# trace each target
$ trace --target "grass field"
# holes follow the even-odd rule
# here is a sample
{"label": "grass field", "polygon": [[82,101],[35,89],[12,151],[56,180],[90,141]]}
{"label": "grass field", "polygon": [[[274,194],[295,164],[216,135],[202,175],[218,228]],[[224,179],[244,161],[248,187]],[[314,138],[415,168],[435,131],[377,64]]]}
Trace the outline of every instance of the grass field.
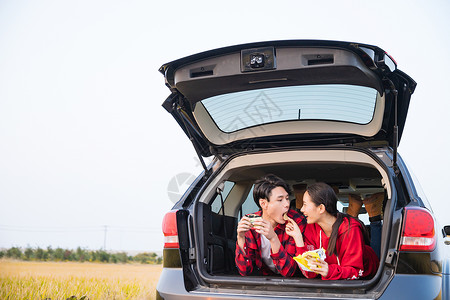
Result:
{"label": "grass field", "polygon": [[155,293],[156,285],[162,269],[162,265],[120,264],[81,263],[65,262],[32,262],[5,260],[1,259],[0,264],[0,299],[65,299],[75,296],[71,299],[79,299],[86,295],[85,299],[155,299]]}

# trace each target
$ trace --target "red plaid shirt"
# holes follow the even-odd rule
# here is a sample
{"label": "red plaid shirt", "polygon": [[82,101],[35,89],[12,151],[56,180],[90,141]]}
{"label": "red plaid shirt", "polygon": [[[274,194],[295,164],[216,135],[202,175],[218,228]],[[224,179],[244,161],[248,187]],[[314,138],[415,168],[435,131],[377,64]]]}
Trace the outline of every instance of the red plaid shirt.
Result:
{"label": "red plaid shirt", "polygon": [[[263,262],[261,256],[261,239],[260,234],[253,229],[251,229],[245,233],[244,252],[236,242],[236,252],[235,261],[239,272],[242,276],[251,275],[275,275]],[[274,229],[281,243],[281,246],[277,254],[271,253],[271,257],[278,273],[285,277],[289,277],[293,276],[298,268],[297,264],[293,259],[296,253],[296,246],[293,238],[285,233],[285,224],[278,224]],[[306,220],[303,215],[298,213],[294,210],[289,210],[287,215],[291,218],[298,224],[302,232],[303,232],[305,228]],[[262,212],[261,211],[254,213],[261,216]]]}

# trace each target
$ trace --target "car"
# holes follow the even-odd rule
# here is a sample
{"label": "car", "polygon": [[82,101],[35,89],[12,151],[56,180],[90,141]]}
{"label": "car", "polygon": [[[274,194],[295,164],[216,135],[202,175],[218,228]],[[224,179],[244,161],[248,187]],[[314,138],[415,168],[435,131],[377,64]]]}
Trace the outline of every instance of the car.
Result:
{"label": "car", "polygon": [[[164,235],[163,268],[156,290],[157,299],[429,299],[450,299],[449,261],[444,254],[444,237],[449,234],[449,228],[441,229],[418,182],[397,151],[405,123],[411,98],[417,83],[398,68],[393,58],[378,46],[349,42],[313,40],[286,40],[253,43],[231,46],[199,53],[164,64],[159,68],[171,93],[162,105],[173,117],[192,143],[204,169],[169,212],[164,217],[162,227]],[[364,197],[377,193],[384,193],[380,261],[376,275],[370,279],[326,281],[295,276],[240,276],[235,265],[236,233],[237,224],[243,216],[258,210],[252,198],[253,183],[265,174],[274,174],[284,179],[290,186],[324,182],[335,187],[340,212],[347,212],[350,193]],[[362,207],[358,218],[370,229],[367,211]],[[297,210],[295,197],[291,195],[292,207]]]}

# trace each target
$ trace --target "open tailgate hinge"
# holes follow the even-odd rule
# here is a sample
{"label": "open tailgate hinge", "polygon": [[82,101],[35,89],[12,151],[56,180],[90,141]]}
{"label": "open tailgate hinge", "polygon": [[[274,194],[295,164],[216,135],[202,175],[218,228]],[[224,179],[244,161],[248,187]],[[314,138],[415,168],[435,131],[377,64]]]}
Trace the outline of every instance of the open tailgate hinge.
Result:
{"label": "open tailgate hinge", "polygon": [[203,169],[205,170],[205,174],[207,174],[208,170],[200,150],[194,140],[193,134],[191,130],[196,130],[192,128],[194,126],[193,123],[187,114],[182,108],[179,103],[182,96],[175,91],[173,91],[171,95],[165,100],[162,106],[174,117],[179,124],[184,130],[192,144],[202,165]]}
{"label": "open tailgate hinge", "polygon": [[398,92],[397,90],[393,90],[395,101],[394,106],[395,104],[395,112],[394,131],[394,139],[393,148],[394,146],[393,153],[393,164],[394,170],[396,170],[397,172],[398,168],[397,161],[398,155],[397,151],[399,142],[398,141],[399,136],[398,135]]}
{"label": "open tailgate hinge", "polygon": [[190,120],[187,120],[188,117],[186,116],[184,112],[178,104],[176,108],[176,109],[179,115],[180,116],[185,128],[188,135],[188,137],[191,142],[192,143],[195,150],[204,170],[205,170],[205,173],[208,173],[208,170],[202,155],[201,155],[200,151],[196,145],[192,134],[186,122],[189,121],[191,124]]}
{"label": "open tailgate hinge", "polygon": [[399,141],[398,130],[398,91],[395,86],[391,80],[389,80],[390,87],[390,91],[393,93],[394,97],[394,118],[393,139],[393,168],[396,174],[398,174],[398,166],[397,162],[398,154],[397,155]]}

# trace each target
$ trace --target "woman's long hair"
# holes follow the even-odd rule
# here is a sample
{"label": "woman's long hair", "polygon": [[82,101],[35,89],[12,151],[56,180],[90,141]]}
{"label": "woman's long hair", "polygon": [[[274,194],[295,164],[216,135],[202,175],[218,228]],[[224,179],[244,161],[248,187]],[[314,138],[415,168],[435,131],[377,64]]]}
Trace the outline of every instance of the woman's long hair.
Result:
{"label": "woman's long hair", "polygon": [[365,243],[369,246],[370,242],[367,233],[365,229],[365,225],[358,219],[351,216],[347,214],[342,213],[337,210],[337,203],[338,199],[333,189],[327,183],[320,182],[309,185],[306,190],[311,198],[313,203],[317,206],[321,204],[325,205],[325,209],[328,213],[337,218],[335,222],[332,226],[332,231],[331,233],[327,250],[328,255],[337,254],[336,244],[338,236],[338,230],[345,217],[348,220],[349,224],[347,232],[350,230],[350,218],[356,219],[361,225],[362,231],[364,238]]}

